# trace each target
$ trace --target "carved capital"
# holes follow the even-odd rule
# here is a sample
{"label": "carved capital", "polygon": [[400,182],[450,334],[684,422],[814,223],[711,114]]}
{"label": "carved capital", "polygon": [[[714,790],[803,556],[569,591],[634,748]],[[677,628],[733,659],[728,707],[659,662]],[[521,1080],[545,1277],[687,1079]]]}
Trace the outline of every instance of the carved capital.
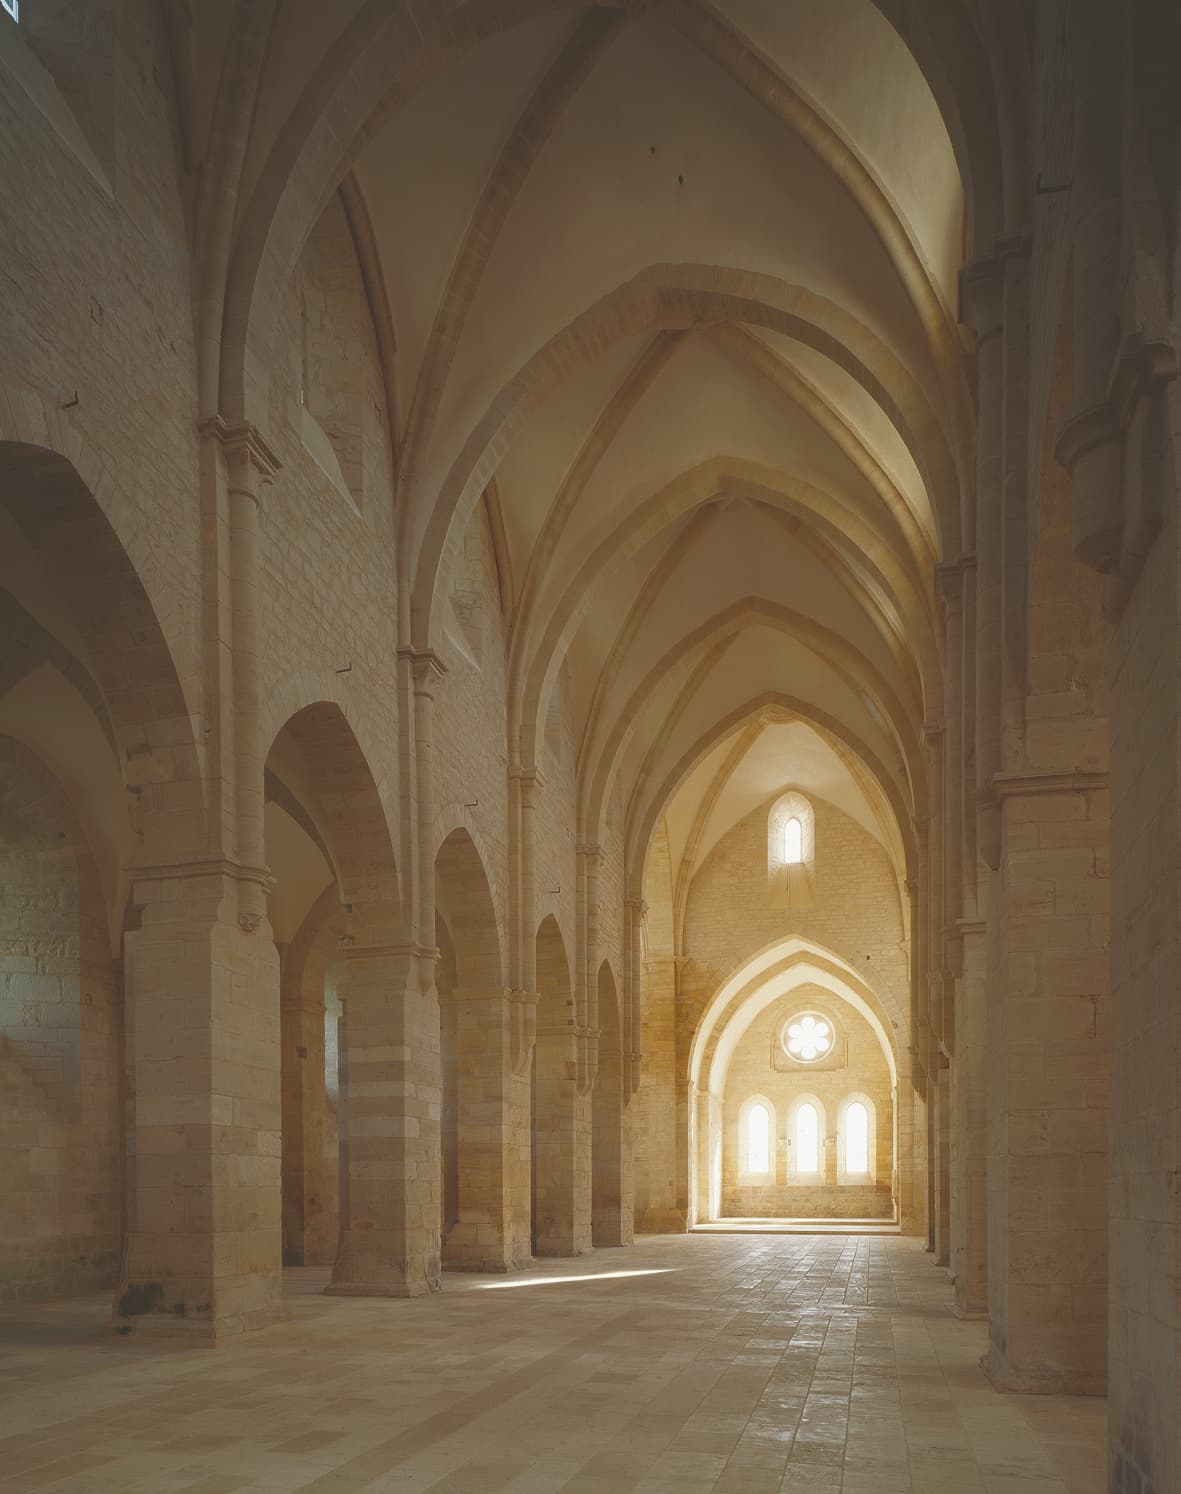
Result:
{"label": "carved capital", "polygon": [[547,781],[540,769],[536,767],[523,767],[518,765],[510,768],[509,773],[510,778],[516,780],[519,784],[523,802],[530,808],[533,804],[537,791],[545,787]]}
{"label": "carved capital", "polygon": [[283,465],[273,448],[256,426],[248,423],[229,427],[219,415],[199,422],[198,430],[202,439],[217,439],[226,458],[231,491],[246,496],[257,503],[262,484],[272,481]]}
{"label": "carved capital", "polygon": [[959,279],[960,320],[972,327],[976,334],[977,346],[1003,332],[1004,293],[1006,269],[1011,261],[1030,257],[1033,239],[1027,234],[1000,235],[994,242],[992,253],[976,256],[961,269]]}
{"label": "carved capital", "polygon": [[435,689],[447,672],[447,666],[433,650],[418,650],[411,647],[398,648],[398,658],[408,662],[411,669],[415,693],[433,699]]}
{"label": "carved capital", "polygon": [[956,562],[940,564],[935,567],[936,594],[946,616],[959,612],[962,606],[963,597],[964,565],[961,560]]}

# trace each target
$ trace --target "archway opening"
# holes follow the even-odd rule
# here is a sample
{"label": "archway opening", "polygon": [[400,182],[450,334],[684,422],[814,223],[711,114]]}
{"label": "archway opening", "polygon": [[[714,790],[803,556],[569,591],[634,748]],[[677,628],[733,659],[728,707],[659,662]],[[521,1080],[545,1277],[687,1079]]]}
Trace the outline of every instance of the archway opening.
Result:
{"label": "archway opening", "polygon": [[727,980],[715,994],[695,1034],[690,1056],[690,1083],[699,1095],[693,1151],[696,1184],[690,1208],[693,1222],[727,1219],[809,1219],[892,1223],[898,1218],[899,1124],[898,1067],[891,1022],[877,993],[830,953],[792,940],[757,956]]}
{"label": "archway opening", "polygon": [[504,983],[498,924],[487,871],[469,831],[459,827],[448,834],[437,852],[435,874],[440,959],[436,975],[440,1006],[440,1042],[442,1065],[442,1258],[445,1268],[504,1271],[522,1254],[516,1236],[516,1215],[521,1212],[513,1155],[514,1104],[512,1086],[510,1005]]}
{"label": "archway opening", "polygon": [[[266,849],[271,878],[268,913],[279,963],[280,1179],[282,1254],[284,1265],[334,1266],[334,1280],[375,1284],[398,1268],[394,1254],[372,1224],[402,1204],[400,1191],[382,1184],[397,1169],[385,1123],[379,1118],[390,1103],[375,1095],[367,1078],[372,1054],[389,1052],[401,1006],[391,995],[400,983],[401,920],[392,850],[381,801],[365,755],[338,705],[324,700],[297,711],[275,737],[266,761]],[[357,1224],[361,1245],[351,1237]]]}

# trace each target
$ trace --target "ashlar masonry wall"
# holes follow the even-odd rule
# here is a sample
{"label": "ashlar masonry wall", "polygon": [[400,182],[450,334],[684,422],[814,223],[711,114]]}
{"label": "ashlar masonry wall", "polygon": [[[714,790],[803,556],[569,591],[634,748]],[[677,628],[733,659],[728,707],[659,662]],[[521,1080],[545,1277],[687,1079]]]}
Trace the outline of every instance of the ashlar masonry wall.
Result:
{"label": "ashlar masonry wall", "polygon": [[95,864],[62,788],[30,751],[8,737],[0,737],[0,1217],[0,1300],[64,1295],[113,1285],[118,1267],[123,1223],[122,1086],[121,1072],[122,1004],[108,945],[105,908]]}

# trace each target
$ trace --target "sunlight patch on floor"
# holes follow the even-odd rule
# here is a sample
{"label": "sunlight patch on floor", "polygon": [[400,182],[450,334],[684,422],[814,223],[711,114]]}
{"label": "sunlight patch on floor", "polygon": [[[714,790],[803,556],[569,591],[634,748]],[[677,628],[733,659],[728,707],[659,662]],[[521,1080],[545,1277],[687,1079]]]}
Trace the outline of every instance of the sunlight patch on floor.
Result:
{"label": "sunlight patch on floor", "polygon": [[532,1277],[522,1279],[482,1283],[480,1289],[485,1290],[499,1290],[520,1287],[540,1286],[554,1284],[609,1280],[670,1274],[673,1268],[641,1269],[588,1273],[572,1275]]}

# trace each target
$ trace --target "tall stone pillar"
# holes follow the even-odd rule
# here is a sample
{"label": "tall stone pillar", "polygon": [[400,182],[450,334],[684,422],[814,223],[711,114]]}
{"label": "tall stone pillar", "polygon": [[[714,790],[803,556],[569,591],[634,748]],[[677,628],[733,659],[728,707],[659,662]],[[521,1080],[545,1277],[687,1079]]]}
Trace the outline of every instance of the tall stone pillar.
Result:
{"label": "tall stone pillar", "polygon": [[[895,1104],[898,1170],[896,1184],[900,1227],[904,1235],[921,1235],[925,1229],[925,1192],[926,1180],[925,1117],[916,1088],[916,1074],[921,1071],[912,1045],[904,1056],[894,1099]],[[904,883],[908,903],[909,965],[912,988],[912,1011],[919,990],[925,959],[920,923],[920,880],[915,878]]]}
{"label": "tall stone pillar", "polygon": [[951,1088],[949,1063],[941,1050],[936,1056],[935,1082],[934,1086],[936,1113],[936,1156],[935,1179],[936,1206],[935,1257],[936,1265],[949,1266],[951,1258],[951,1207],[950,1194],[951,1172],[950,1157],[951,1135]]}
{"label": "tall stone pillar", "polygon": [[556,1020],[543,998],[538,1018],[537,1040],[534,1058],[536,1093],[534,1144],[536,1155],[536,1195],[534,1228],[538,1256],[576,1256],[592,1249],[591,1198],[591,1098],[578,1084],[577,1035],[572,1021]]}
{"label": "tall stone pillar", "polygon": [[509,993],[509,1027],[510,1071],[507,1079],[505,1104],[506,1134],[505,1186],[509,1215],[509,1249],[513,1261],[520,1265],[532,1259],[533,1163],[532,1140],[532,1082],[537,1024],[538,994],[515,990]]}
{"label": "tall stone pillar", "polygon": [[1074,552],[1099,573],[1109,634],[1111,845],[1111,1045],[1108,1400],[1110,1437],[1108,1489],[1163,1494],[1181,1487],[1181,1192],[1181,881],[1178,845],[1181,832],[1181,707],[1179,479],[1181,475],[1181,398],[1178,385],[1177,280],[1169,255],[1175,250],[1176,179],[1154,179],[1159,142],[1177,138],[1176,71],[1155,62],[1178,55],[1178,14],[1173,5],[1112,6],[1101,0],[1080,0],[1069,8],[1068,36],[1075,83],[1072,189],[1074,323],[1072,408],[1060,425],[1056,454],[1071,476]]}
{"label": "tall stone pillar", "polygon": [[[1181,1192],[1181,761],[1181,650],[1176,620],[1181,614],[1181,539],[1175,494],[1170,515],[1111,639],[1111,818],[1112,1008],[1109,1221],[1109,1364],[1110,1490],[1170,1494],[1181,1485]],[[1181,400],[1171,399],[1174,429],[1181,432]]]}
{"label": "tall stone pillar", "polygon": [[446,1243],[446,1263],[466,1270],[503,1271],[528,1260],[528,1248],[519,1254],[520,1240],[514,1228],[518,1200],[514,1196],[513,1152],[516,1144],[514,1107],[515,1097],[510,1047],[512,1009],[508,991],[477,992],[460,989],[454,993],[458,1008],[458,1140],[459,1218]]}
{"label": "tall stone pillar", "polygon": [[1100,1394],[1105,1386],[1107,1082],[1108,907],[1107,712],[1099,586],[1073,556],[1069,494],[1048,448],[1065,409],[1065,379],[1055,379],[1050,388],[1037,493],[1025,503],[1028,462],[1029,258],[1014,243],[1003,257],[1005,400],[1004,442],[1005,652],[1005,762],[989,785],[1002,830],[991,882],[988,949],[989,1205],[989,1373],[999,1388]]}
{"label": "tall stone pillar", "polygon": [[981,921],[961,921],[959,931],[962,942],[962,972],[957,980],[955,1054],[952,1082],[951,1229],[951,1262],[956,1313],[968,1319],[985,1315],[988,1303],[988,1206],[987,1183],[988,1153],[988,1095],[986,1087],[986,924]]}
{"label": "tall stone pillar", "polygon": [[643,1034],[644,1072],[641,1091],[644,1127],[641,1142],[641,1174],[637,1188],[636,1231],[644,1233],[683,1232],[687,1226],[687,1204],[678,1204],[679,1139],[677,1133],[679,1118],[684,1120],[687,1137],[688,1088],[677,1084],[676,1002],[678,961],[673,957],[646,960],[644,964]]}
{"label": "tall stone pillar", "polygon": [[348,1069],[344,1100],[348,1113],[348,1219],[342,1222],[340,1245],[328,1294],[362,1296],[416,1296],[439,1288],[439,1181],[432,1186],[428,1166],[439,1145],[438,1100],[431,1097],[431,1082],[438,1072],[438,997],[419,988],[416,949],[355,943],[345,946],[340,992],[348,1015]]}
{"label": "tall stone pillar", "polygon": [[1108,817],[1106,779],[1103,773],[1045,771],[1002,777],[1003,861],[993,928],[998,979],[990,1007],[991,1107],[990,1124],[989,1375],[1001,1389],[1078,1394],[1102,1394],[1106,1384],[1107,1168]]}
{"label": "tall stone pillar", "polygon": [[131,1216],[111,1331],[115,1334],[211,1345],[282,1317],[280,1258],[280,1112],[278,960],[273,940],[240,925],[239,890],[225,863],[208,863],[140,869],[132,896],[142,910],[141,927],[125,936],[129,1063],[133,1078]]}

